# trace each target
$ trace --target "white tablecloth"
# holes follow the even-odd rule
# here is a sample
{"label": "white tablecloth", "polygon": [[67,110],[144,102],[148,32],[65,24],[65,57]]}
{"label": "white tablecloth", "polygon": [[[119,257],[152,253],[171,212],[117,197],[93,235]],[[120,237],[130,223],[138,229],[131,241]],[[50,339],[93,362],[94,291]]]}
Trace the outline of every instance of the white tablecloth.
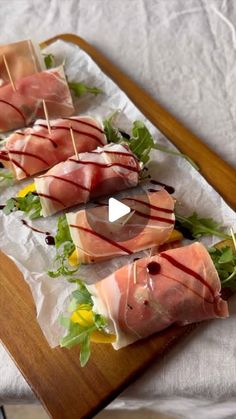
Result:
{"label": "white tablecloth", "polygon": [[[106,54],[109,58],[155,97],[226,160],[234,166],[236,161],[236,34],[234,24],[236,20],[236,2],[232,0],[71,0],[0,0],[0,42],[5,43],[31,37],[41,41],[58,33],[68,32],[79,34]],[[166,412],[190,419],[207,418],[222,419],[236,418],[236,298],[232,298],[230,306],[231,318],[224,322],[217,320],[204,324],[186,340],[171,351],[161,363],[157,363],[124,392],[110,407],[130,409],[147,406],[155,410]],[[0,345],[0,402],[34,401],[34,397],[30,389],[4,349]]]}

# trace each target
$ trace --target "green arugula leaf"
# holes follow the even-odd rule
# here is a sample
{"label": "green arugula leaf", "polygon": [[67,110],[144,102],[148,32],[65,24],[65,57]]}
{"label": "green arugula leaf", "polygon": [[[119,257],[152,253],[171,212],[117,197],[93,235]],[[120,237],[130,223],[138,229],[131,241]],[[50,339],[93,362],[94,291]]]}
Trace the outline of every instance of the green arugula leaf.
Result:
{"label": "green arugula leaf", "polygon": [[170,149],[159,144],[155,143],[155,142],[150,132],[143,122],[138,120],[134,121],[132,129],[132,134],[130,138],[126,133],[123,133],[113,126],[112,122],[117,112],[115,112],[107,119],[103,120],[104,129],[108,142],[121,143],[126,143],[130,149],[144,165],[150,160],[150,154],[151,150],[157,150],[186,159],[196,170],[199,170],[198,166],[186,155]]}
{"label": "green arugula leaf", "polygon": [[[60,316],[59,318],[60,324],[64,326],[68,331],[65,337],[62,338],[60,342],[61,347],[71,348],[76,345],[80,344],[80,361],[81,367],[84,367],[87,363],[91,354],[90,349],[90,338],[92,333],[96,330],[102,331],[107,325],[106,319],[102,316],[96,313],[93,313],[93,323],[89,322],[86,324],[83,317],[81,315],[82,324],[72,322],[71,317]],[[68,311],[72,311],[83,310],[89,311],[93,309],[93,303],[91,295],[83,282],[77,279],[77,288],[72,294],[72,299]],[[77,311],[77,317],[79,314]],[[73,307],[73,310],[70,309]]]}
{"label": "green arugula leaf", "polygon": [[0,172],[0,181],[7,180],[13,180],[14,178],[14,176],[12,172],[10,171],[5,171],[1,169]]}
{"label": "green arugula leaf", "polygon": [[[176,221],[177,219],[176,228],[181,231],[181,227],[183,227],[183,233],[186,238],[197,238],[198,239],[203,236],[210,235],[214,235],[220,238],[227,239],[231,237],[221,231],[222,227],[218,222],[211,218],[200,218],[198,214],[195,211],[191,216],[187,217],[181,216],[175,213]],[[190,233],[190,237],[186,237],[185,230]]]}
{"label": "green arugula leaf", "polygon": [[74,243],[70,242],[66,242],[68,243],[64,244],[63,250],[57,253],[53,262],[53,267],[55,267],[55,270],[48,270],[48,275],[52,278],[56,278],[60,276],[64,276],[73,275],[78,269],[78,267],[74,268],[76,269],[71,269],[68,263],[68,257],[72,254],[75,249]]}
{"label": "green arugula leaf", "polygon": [[91,87],[81,82],[68,82],[69,87],[74,93],[76,97],[80,97],[85,94],[90,93],[96,95],[104,92],[100,89],[96,87]]}
{"label": "green arugula leaf", "polygon": [[80,304],[86,305],[90,305],[92,308],[93,303],[92,300],[91,295],[82,281],[78,280],[77,281],[77,290],[73,291],[72,294],[73,297],[77,305],[82,305]]}
{"label": "green arugula leaf", "polygon": [[55,67],[55,59],[53,54],[46,54],[48,55],[44,55],[44,62],[47,69],[51,69],[51,68]]}
{"label": "green arugula leaf", "polygon": [[8,199],[3,210],[3,211],[7,216],[11,212],[19,210],[25,212],[27,216],[31,219],[35,219],[40,217],[41,215],[41,209],[42,209],[39,197],[31,192],[24,197],[20,197],[12,198]]}
{"label": "green arugula leaf", "polygon": [[219,275],[221,282],[222,288],[226,287],[231,289],[232,291],[236,291],[236,254],[231,247],[227,246],[223,247],[219,249],[213,246],[208,251],[211,257],[217,271]]}
{"label": "green arugula leaf", "polygon": [[10,198],[12,199],[8,199],[3,209],[3,211],[5,215],[9,215],[15,208],[15,202],[14,198]]}
{"label": "green arugula leaf", "polygon": [[62,215],[64,216],[59,216],[57,224],[57,232],[55,238],[55,242],[56,248],[59,248],[63,243],[68,242],[72,242],[72,239],[70,233],[69,226],[67,222],[66,215]]}
{"label": "green arugula leaf", "polygon": [[84,367],[87,363],[89,359],[91,354],[90,345],[90,335],[88,334],[86,334],[80,345],[80,361],[81,367]]}
{"label": "green arugula leaf", "polygon": [[155,145],[154,140],[151,134],[143,122],[139,121],[134,121],[132,131],[132,135],[129,141],[129,146],[132,152],[136,155],[139,160],[145,164],[149,161],[149,155],[151,151],[154,147]]}
{"label": "green arugula leaf", "polygon": [[[72,275],[77,271],[79,267],[72,269],[71,268],[68,262],[69,256],[73,253],[75,249],[75,245],[74,245],[71,237],[67,220],[65,215],[58,217],[57,232],[55,238],[55,245],[58,250],[55,257],[53,262],[53,266],[56,270],[50,270],[46,273],[52,278],[56,278],[62,275],[67,276]],[[70,282],[74,281],[70,277]],[[62,247],[63,244],[63,249]]]}
{"label": "green arugula leaf", "polygon": [[112,122],[113,114],[110,118],[106,119],[103,121],[104,131],[108,142],[116,143],[120,143],[125,140],[117,128],[112,125]]}
{"label": "green arugula leaf", "polygon": [[0,186],[3,187],[1,186],[5,187],[10,186],[14,183],[14,178],[15,180],[13,173],[11,171],[7,171],[3,169],[0,169]]}

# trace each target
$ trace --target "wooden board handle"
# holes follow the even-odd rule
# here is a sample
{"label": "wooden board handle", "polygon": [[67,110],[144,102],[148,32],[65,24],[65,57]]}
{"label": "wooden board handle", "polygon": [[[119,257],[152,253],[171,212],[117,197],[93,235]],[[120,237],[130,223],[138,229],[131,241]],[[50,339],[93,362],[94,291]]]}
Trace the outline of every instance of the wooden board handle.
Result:
{"label": "wooden board handle", "polygon": [[121,89],[125,91],[128,96],[147,118],[183,153],[189,156],[199,166],[201,173],[206,179],[219,193],[232,208],[236,211],[236,192],[234,194],[236,182],[236,171],[205,144],[194,134],[188,129],[147,93],[133,81],[129,78],[98,51],[94,47],[78,36],[70,34],[62,34],[47,40],[40,45],[42,47],[49,45],[59,39],[76,44],[91,56],[91,57],[109,77],[113,79]]}

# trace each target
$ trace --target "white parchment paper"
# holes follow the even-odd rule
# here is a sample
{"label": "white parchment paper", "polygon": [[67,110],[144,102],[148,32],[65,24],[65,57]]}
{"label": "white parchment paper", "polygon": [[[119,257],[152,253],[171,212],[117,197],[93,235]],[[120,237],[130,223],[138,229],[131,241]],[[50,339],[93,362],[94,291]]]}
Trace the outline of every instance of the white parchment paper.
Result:
{"label": "white parchment paper", "polygon": [[[66,310],[69,296],[75,286],[64,279],[51,279],[45,273],[52,263],[55,252],[55,248],[46,244],[44,235],[34,232],[22,224],[21,220],[25,217],[20,211],[6,216],[0,211],[0,249],[11,257],[23,274],[31,289],[37,310],[37,318],[45,336],[51,346],[57,346],[63,331],[58,322],[58,315]],[[153,125],[149,123],[127,97],[97,66],[79,47],[58,41],[45,50],[45,53],[51,52],[56,58],[56,63],[59,64],[65,60],[65,69],[69,80],[82,81],[90,85],[94,85],[101,88],[105,93],[96,97],[89,95],[81,99],[76,100],[76,109],[80,114],[87,113],[103,118],[116,109],[121,109],[130,120],[140,119],[145,122],[158,142],[169,147],[173,147]],[[174,187],[179,213],[190,214],[195,210],[204,217],[213,217],[226,226],[236,227],[236,220],[234,212],[227,206],[223,200],[194,168],[185,160],[156,151],[152,153],[152,159],[149,165],[151,176]],[[51,235],[55,233],[57,216],[33,221],[34,225],[45,231],[50,231]],[[16,192],[30,181],[28,180],[5,190],[0,191],[0,204],[4,204],[7,198],[14,196]],[[91,270],[84,269],[83,274],[90,282],[94,280],[91,276]],[[118,261],[108,262],[114,269]],[[214,239],[204,240],[207,244],[213,243]]]}

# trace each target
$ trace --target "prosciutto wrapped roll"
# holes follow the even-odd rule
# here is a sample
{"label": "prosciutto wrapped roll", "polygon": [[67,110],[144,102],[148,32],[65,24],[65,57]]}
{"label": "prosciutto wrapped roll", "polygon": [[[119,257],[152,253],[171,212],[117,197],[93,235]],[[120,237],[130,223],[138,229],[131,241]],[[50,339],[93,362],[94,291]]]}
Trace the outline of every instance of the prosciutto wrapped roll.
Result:
{"label": "prosciutto wrapped roll", "polygon": [[25,40],[19,42],[3,45],[0,46],[0,87],[6,84],[9,84],[9,79],[3,59],[3,55],[5,55],[7,62],[12,78],[14,82],[22,78],[30,75],[40,71],[45,68],[42,60],[39,54],[37,54],[31,40]]}
{"label": "prosciutto wrapped roll", "polygon": [[126,223],[110,223],[108,220],[108,206],[106,205],[95,207],[88,210],[81,210],[75,213],[69,213],[66,215],[72,239],[76,247],[77,257],[78,263],[88,263],[97,262],[110,259],[115,256],[128,255],[149,248],[159,245],[165,242],[171,234],[175,223],[174,208],[174,200],[164,189],[159,191],[146,194],[130,195],[120,201],[131,208],[133,214]]}
{"label": "prosciutto wrapped roll", "polygon": [[99,145],[105,145],[107,141],[101,124],[94,118],[87,116],[74,117],[61,119],[50,121],[51,131],[51,135],[49,135],[46,121],[42,120],[35,121],[34,126],[21,131],[17,131],[8,137],[4,150],[0,151],[0,160],[6,166],[11,167],[17,179],[20,180],[33,175],[42,171],[47,170],[54,165],[65,160],[74,154],[74,150],[70,134],[70,127],[72,127],[74,135],[76,147],[79,153],[95,149]]}
{"label": "prosciutto wrapped roll", "polygon": [[100,196],[108,195],[127,188],[134,187],[138,184],[138,177],[140,170],[140,165],[137,159],[131,151],[127,147],[120,144],[110,144],[103,147],[99,147],[93,151],[79,154],[70,158],[64,162],[58,164],[43,175],[35,179],[36,190],[40,198],[42,209],[42,215],[45,217],[53,214],[63,209],[79,204],[88,202],[91,199]]}
{"label": "prosciutto wrapped roll", "polygon": [[49,118],[64,117],[72,116],[74,109],[69,88],[65,76],[62,66],[45,71],[39,72],[21,79],[15,82],[16,91],[13,90],[10,84],[0,88],[0,131],[4,132],[26,126],[33,122],[35,119],[44,117],[44,113],[42,101],[44,99],[47,105]]}
{"label": "prosciutto wrapped roll", "polygon": [[183,325],[208,319],[220,317],[224,318],[229,316],[227,302],[220,297],[221,283],[218,275],[210,256],[204,246],[198,242],[187,246],[162,252],[152,257],[140,259],[132,264],[124,266],[113,274],[96,284],[87,287],[92,296],[94,304],[93,311],[105,316],[109,322],[109,331],[115,333],[117,340],[112,344],[116,350],[148,336],[160,331],[175,323]]}

